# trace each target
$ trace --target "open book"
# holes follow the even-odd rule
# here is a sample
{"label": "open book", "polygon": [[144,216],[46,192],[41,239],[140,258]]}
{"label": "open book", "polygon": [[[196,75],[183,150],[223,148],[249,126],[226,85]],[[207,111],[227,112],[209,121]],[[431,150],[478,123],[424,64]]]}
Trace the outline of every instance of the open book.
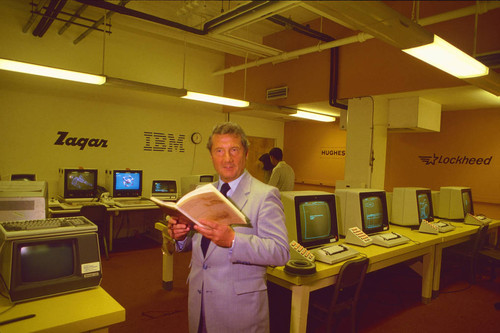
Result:
{"label": "open book", "polygon": [[248,224],[246,217],[232,202],[221,193],[211,184],[206,184],[190,192],[185,195],[175,203],[161,200],[152,196],[150,200],[156,203],[167,215],[179,217],[183,216],[194,223],[200,226],[205,227],[199,220],[204,219],[226,225],[237,224]]}

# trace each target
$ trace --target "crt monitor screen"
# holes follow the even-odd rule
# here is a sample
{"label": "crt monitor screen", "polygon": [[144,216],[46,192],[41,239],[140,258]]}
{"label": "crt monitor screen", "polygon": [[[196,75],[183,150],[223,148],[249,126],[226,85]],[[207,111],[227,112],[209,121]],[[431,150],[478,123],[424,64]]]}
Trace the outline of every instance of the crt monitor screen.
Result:
{"label": "crt monitor screen", "polygon": [[201,183],[203,183],[214,182],[214,176],[212,175],[201,175],[199,181]]}
{"label": "crt monitor screen", "polygon": [[[43,242],[30,244],[24,244],[20,246],[20,257],[21,279],[22,283],[38,282],[67,277],[73,275],[75,270],[73,251],[73,242],[69,239],[64,239],[48,243]],[[49,258],[46,253],[51,253]]]}
{"label": "crt monitor screen", "polygon": [[416,192],[419,216],[419,222],[421,223],[422,220],[427,220],[425,221],[431,222],[434,220],[433,215],[432,197],[431,192],[430,190],[426,191]]}
{"label": "crt monitor screen", "polygon": [[13,174],[10,176],[10,180],[13,181],[36,181],[36,174]]}
{"label": "crt monitor screen", "polygon": [[181,187],[181,191],[180,192],[182,196],[192,191],[198,187],[198,186],[207,184],[216,181],[216,177],[214,175],[208,174],[200,174],[196,175],[192,175],[182,176],[180,180]]}
{"label": "crt monitor screen", "polygon": [[462,200],[462,204],[464,213],[464,217],[468,214],[474,215],[474,214],[471,189],[463,189],[461,190]]}
{"label": "crt monitor screen", "polygon": [[388,226],[388,213],[385,192],[381,191],[379,192],[365,192],[359,193],[360,206],[361,212],[361,220],[362,230],[367,234],[371,234],[387,230]]}
{"label": "crt monitor screen", "polygon": [[305,247],[310,248],[319,246],[333,242],[338,240],[335,199],[335,195],[327,192],[313,191],[286,191],[281,193],[281,198],[284,206],[287,229],[290,241],[295,240]]}
{"label": "crt monitor screen", "polygon": [[173,194],[177,193],[177,184],[175,180],[153,180],[152,187],[152,194],[155,195],[169,194]]}
{"label": "crt monitor screen", "polygon": [[63,198],[68,199],[85,199],[92,198],[96,197],[97,193],[97,178],[98,174],[97,169],[63,169],[59,171],[62,178],[60,181],[62,185],[62,194]]}
{"label": "crt monitor screen", "polygon": [[113,197],[140,197],[142,194],[142,170],[113,170]]}

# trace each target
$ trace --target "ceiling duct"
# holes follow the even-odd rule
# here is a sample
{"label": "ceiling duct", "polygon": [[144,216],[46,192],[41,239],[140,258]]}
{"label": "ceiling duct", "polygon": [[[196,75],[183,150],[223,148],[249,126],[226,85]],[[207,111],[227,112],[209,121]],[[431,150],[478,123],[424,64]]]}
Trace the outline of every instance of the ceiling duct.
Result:
{"label": "ceiling duct", "polygon": [[266,90],[266,99],[269,100],[283,99],[288,97],[288,88],[287,86],[283,86],[281,87],[269,89]]}

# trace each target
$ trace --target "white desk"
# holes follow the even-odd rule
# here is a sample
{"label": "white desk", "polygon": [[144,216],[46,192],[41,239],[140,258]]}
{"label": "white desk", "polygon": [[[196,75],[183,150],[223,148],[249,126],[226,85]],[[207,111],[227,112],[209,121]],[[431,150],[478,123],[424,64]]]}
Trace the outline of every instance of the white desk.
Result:
{"label": "white desk", "polygon": [[13,305],[5,298],[0,299],[0,321],[2,321],[35,313],[35,317],[28,319],[0,326],[0,332],[5,333],[36,332],[46,332],[57,333],[98,331],[101,332],[107,332],[109,326],[121,322],[125,320],[125,309],[117,302],[102,288],[98,287],[93,289],[55,296],[18,304],[6,312],[1,313]]}
{"label": "white desk", "polygon": [[[422,302],[427,303],[431,301],[435,250],[435,245],[439,242],[439,238],[429,238],[417,232],[413,233],[410,229],[396,226],[391,226],[391,230],[409,237],[413,242],[390,248],[373,245],[366,247],[360,247],[349,244],[347,245],[357,250],[368,257],[370,261],[368,269],[368,273],[374,271],[421,256],[423,258],[422,275]],[[267,277],[269,281],[286,288],[292,291],[290,332],[306,332],[310,292],[335,284],[340,269],[344,262],[342,262],[332,265],[316,262],[316,266],[317,272],[311,276],[301,276],[291,275],[285,272],[283,266],[279,267],[269,267],[267,270]]]}

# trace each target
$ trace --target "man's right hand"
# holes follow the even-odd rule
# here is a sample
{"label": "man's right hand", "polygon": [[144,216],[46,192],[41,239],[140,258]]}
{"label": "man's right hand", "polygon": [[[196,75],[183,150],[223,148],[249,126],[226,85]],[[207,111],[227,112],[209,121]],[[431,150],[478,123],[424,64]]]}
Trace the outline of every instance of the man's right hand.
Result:
{"label": "man's right hand", "polygon": [[168,221],[168,233],[170,237],[178,241],[181,241],[185,239],[188,233],[191,229],[187,223],[182,223],[182,222],[181,220],[180,222],[178,217],[171,217]]}

